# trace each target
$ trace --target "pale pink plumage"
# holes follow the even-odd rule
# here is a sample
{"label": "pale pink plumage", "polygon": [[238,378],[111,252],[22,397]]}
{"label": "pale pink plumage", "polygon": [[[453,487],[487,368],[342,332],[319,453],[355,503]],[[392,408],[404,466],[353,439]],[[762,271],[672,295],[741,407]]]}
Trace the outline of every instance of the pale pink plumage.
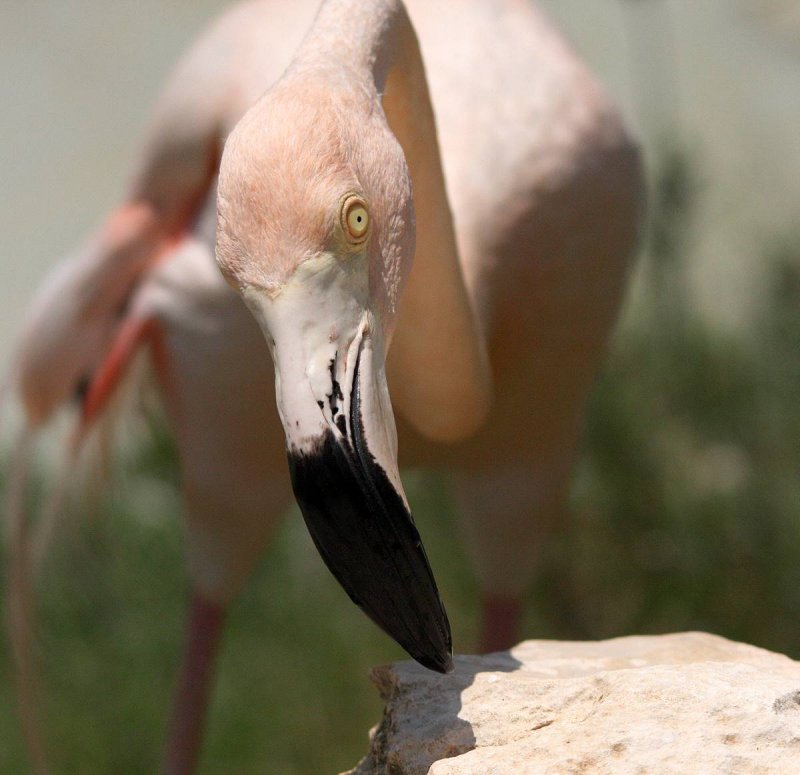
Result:
{"label": "pale pink plumage", "polygon": [[[420,104],[408,104],[391,89],[394,69],[404,76],[416,66],[405,39],[381,49],[374,20],[395,19],[396,3],[329,0],[292,71],[241,124],[226,154],[243,175],[225,190],[231,202],[221,201],[221,259],[235,287],[253,283],[276,293],[324,236],[325,222],[314,219],[337,189],[320,179],[317,199],[299,198],[291,175],[327,169],[335,181],[359,141],[380,143],[381,132],[354,125],[351,136],[327,136],[334,153],[291,135],[297,98],[303,95],[325,123],[327,88],[383,65],[356,59],[365,50],[386,58],[390,79],[384,108],[414,175],[418,245],[413,272],[399,258],[370,289],[393,343],[387,366],[402,463],[437,467],[450,473],[487,609],[484,648],[507,647],[518,632],[519,601],[535,572],[535,555],[548,529],[562,514],[584,405],[619,307],[640,218],[642,188],[637,150],[603,90],[536,10],[520,1],[446,3],[442,0],[414,0],[406,3],[420,41],[437,127],[450,219],[434,140],[418,127]],[[289,499],[281,428],[272,402],[274,371],[259,328],[213,264],[215,181],[222,144],[249,106],[280,76],[312,22],[317,0],[253,0],[234,7],[208,30],[178,65],[157,106],[128,196],[82,252],[62,265],[33,307],[15,362],[15,381],[31,428],[37,428],[88,379],[85,420],[96,418],[130,358],[132,343],[152,351],[183,473],[190,574],[202,611],[223,609],[239,594]],[[176,721],[178,747],[192,748],[202,721],[202,703],[187,723]],[[190,772],[197,752],[171,747],[168,772]],[[285,168],[258,138],[274,138],[294,151]],[[294,220],[307,228],[278,230],[253,203],[261,202],[284,224]],[[319,68],[316,55],[355,56],[347,67]],[[383,201],[374,202],[378,221],[391,215]],[[245,177],[266,163],[264,180]],[[359,150],[367,156],[386,152],[378,145]]]}

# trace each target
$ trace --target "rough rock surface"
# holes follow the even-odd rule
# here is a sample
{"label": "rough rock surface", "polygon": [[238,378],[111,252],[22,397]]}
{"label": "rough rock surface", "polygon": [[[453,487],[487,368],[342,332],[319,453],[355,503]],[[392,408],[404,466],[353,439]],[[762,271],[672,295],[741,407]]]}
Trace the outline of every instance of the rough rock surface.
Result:
{"label": "rough rock surface", "polygon": [[387,704],[382,722],[371,734],[370,753],[349,775],[554,775],[563,773],[664,774],[800,774],[800,661],[701,632],[658,636],[628,637],[599,642],[527,641],[508,652],[481,657],[457,657],[455,672],[443,677],[410,662],[375,668],[371,675]]}

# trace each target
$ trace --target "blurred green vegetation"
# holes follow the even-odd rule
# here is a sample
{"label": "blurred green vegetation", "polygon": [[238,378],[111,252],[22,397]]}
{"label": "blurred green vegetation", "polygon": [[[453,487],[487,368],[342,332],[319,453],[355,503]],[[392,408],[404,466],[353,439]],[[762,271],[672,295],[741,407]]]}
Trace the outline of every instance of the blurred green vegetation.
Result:
{"label": "blurred green vegetation", "polygon": [[[548,544],[526,614],[525,634],[530,637],[597,638],[626,634],[704,629],[800,657],[800,424],[800,235],[766,246],[763,253],[773,281],[749,336],[734,338],[711,328],[694,314],[682,259],[696,224],[692,218],[700,192],[691,159],[672,150],[661,154],[638,306],[619,333],[592,398],[584,447],[574,481],[571,519]],[[148,773],[156,770],[180,643],[185,588],[174,450],[159,431],[133,462],[130,480],[145,481],[150,494],[141,502],[145,485],[118,488],[102,505],[100,518],[80,521],[60,536],[40,585],[40,654],[49,691],[47,712],[57,773]],[[335,773],[354,765],[367,748],[367,729],[380,719],[381,703],[366,676],[371,665],[404,657],[345,597],[319,562],[296,512],[292,512],[231,618],[222,655],[202,769],[203,775]],[[455,516],[443,482],[433,475],[410,476],[408,490],[453,622],[457,648],[468,649],[475,636],[475,586],[455,535]],[[0,659],[0,773],[26,772],[14,720],[8,652],[4,644]]]}
{"label": "blurred green vegetation", "polygon": [[[181,543],[180,510],[175,454],[167,438],[157,429],[155,438],[126,468],[126,485],[59,534],[39,585],[39,652],[47,687],[47,718],[54,772],[87,775],[156,772],[181,645],[186,583]],[[231,612],[219,667],[201,772],[205,775],[338,773],[353,766],[366,753],[368,729],[380,720],[382,704],[367,675],[373,665],[406,658],[403,651],[375,628],[332,580],[312,545],[298,511],[292,510],[245,594]],[[413,474],[407,478],[417,509],[426,515],[426,546],[434,566],[447,568],[447,597],[457,643],[474,642],[475,593],[459,547],[452,545],[453,518],[443,485],[435,476]],[[12,678],[7,643],[1,641],[0,656],[0,774],[18,775],[27,771],[13,712]]]}
{"label": "blurred green vegetation", "polygon": [[701,193],[694,161],[674,150],[663,153],[657,176],[639,307],[620,331],[592,398],[585,443],[573,490],[573,514],[569,526],[550,544],[535,597],[553,636],[597,639],[625,633],[702,629],[800,657],[800,403],[800,233],[766,244],[763,257],[770,277],[769,289],[747,334],[736,337],[708,326],[693,310],[683,259],[696,224],[692,216]]}

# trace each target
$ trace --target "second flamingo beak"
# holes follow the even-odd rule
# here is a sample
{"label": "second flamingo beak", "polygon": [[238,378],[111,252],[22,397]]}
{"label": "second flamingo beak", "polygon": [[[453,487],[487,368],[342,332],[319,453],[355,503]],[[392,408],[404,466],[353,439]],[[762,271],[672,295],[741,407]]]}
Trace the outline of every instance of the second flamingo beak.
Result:
{"label": "second flamingo beak", "polygon": [[418,662],[435,671],[446,672],[452,669],[452,650],[449,624],[424,548],[410,513],[398,473],[395,426],[384,369],[385,350],[380,322],[370,308],[366,277],[345,270],[334,256],[326,255],[304,261],[280,293],[271,295],[251,287],[243,295],[270,343],[275,367],[277,404],[286,435],[289,464],[294,492],[313,541],[329,569],[355,603]]}

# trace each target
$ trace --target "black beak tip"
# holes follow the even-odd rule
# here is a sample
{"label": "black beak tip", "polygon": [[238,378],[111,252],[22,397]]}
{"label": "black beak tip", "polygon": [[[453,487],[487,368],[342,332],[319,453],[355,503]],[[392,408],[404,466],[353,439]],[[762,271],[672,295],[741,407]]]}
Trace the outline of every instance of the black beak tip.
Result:
{"label": "black beak tip", "polygon": [[340,442],[327,430],[314,449],[306,453],[289,452],[289,462],[294,492],[313,540],[327,566],[354,602],[421,665],[440,673],[449,673],[453,668],[450,628],[419,534],[405,505],[383,470],[367,451],[357,452],[346,441]]}
{"label": "black beak tip", "polygon": [[430,656],[414,656],[415,660],[423,666],[433,671],[443,674],[448,674],[452,672],[454,668],[452,656],[448,651],[443,653]]}

